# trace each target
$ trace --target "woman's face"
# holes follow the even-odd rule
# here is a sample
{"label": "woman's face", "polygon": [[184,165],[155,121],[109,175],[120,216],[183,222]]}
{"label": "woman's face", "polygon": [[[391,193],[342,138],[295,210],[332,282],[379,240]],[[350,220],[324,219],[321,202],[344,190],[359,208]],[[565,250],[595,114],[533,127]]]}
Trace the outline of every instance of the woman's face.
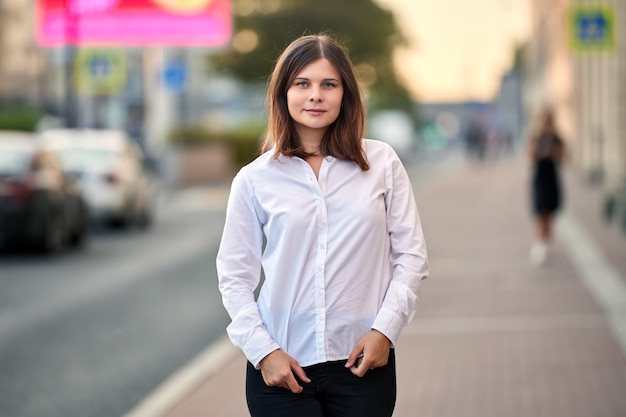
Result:
{"label": "woman's face", "polygon": [[323,58],[312,62],[306,66],[298,73],[287,91],[287,104],[290,115],[296,124],[296,128],[302,139],[311,138],[320,140],[330,124],[336,120],[340,112],[343,95],[343,84],[338,71],[327,59]]}

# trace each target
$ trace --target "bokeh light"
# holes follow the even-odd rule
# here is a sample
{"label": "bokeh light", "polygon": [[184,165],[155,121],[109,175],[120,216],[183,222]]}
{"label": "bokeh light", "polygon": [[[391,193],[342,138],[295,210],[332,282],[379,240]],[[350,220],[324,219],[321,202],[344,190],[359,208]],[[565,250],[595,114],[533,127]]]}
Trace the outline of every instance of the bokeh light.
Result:
{"label": "bokeh light", "polygon": [[368,87],[372,85],[376,82],[377,78],[377,73],[375,67],[368,63],[361,63],[356,65],[356,69],[359,75],[361,82],[363,86]]}
{"label": "bokeh light", "polygon": [[257,34],[254,30],[246,29],[238,32],[233,38],[232,43],[233,49],[237,52],[242,54],[249,53],[257,47],[259,39]]}
{"label": "bokeh light", "polygon": [[448,142],[448,137],[436,124],[432,123],[426,126],[423,130],[424,143],[431,149],[437,150],[445,148]]}
{"label": "bokeh light", "polygon": [[453,114],[445,111],[438,114],[435,120],[436,127],[439,132],[444,135],[450,140],[456,139],[460,131],[460,123],[457,117]]}

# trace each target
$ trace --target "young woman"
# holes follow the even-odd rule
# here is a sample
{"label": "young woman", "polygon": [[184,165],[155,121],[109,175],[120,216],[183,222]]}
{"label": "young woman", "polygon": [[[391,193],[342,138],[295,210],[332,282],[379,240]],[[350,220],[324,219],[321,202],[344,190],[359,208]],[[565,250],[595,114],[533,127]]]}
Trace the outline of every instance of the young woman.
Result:
{"label": "young woman", "polygon": [[[393,346],[401,330],[415,314],[418,291],[428,273],[426,249],[410,181],[396,153],[384,142],[362,139],[366,114],[353,67],[344,49],[328,36],[304,36],[291,43],[279,58],[268,85],[269,130],[263,154],[240,171],[233,180],[217,262],[220,292],[232,321],[227,330],[232,342],[243,350],[248,360],[246,391],[248,407],[252,417],[271,416],[331,417],[335,416],[382,417],[392,415],[397,394]],[[254,292],[263,274],[264,278],[257,300]]]}
{"label": "young woman", "polygon": [[545,262],[548,254],[549,245],[552,237],[552,224],[554,215],[562,203],[562,190],[559,167],[565,153],[565,145],[556,127],[553,111],[549,108],[545,108],[540,116],[540,124],[538,133],[532,139],[530,145],[530,155],[533,167],[532,184],[532,194],[533,212],[536,218],[537,234],[537,240],[533,245],[529,254],[530,260],[533,264],[539,265]]}

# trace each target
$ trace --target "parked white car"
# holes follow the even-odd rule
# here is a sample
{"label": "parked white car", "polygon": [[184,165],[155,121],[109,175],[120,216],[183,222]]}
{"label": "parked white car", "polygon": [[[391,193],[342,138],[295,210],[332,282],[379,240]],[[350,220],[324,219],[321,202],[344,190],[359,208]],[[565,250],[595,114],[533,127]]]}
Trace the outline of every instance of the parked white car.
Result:
{"label": "parked white car", "polygon": [[144,153],[141,148],[122,130],[78,129],[55,129],[42,132],[40,138],[42,146],[49,149],[58,155],[66,170],[78,177],[86,199],[90,215],[94,222],[123,226],[135,223],[144,227],[152,223],[158,195],[158,186],[154,174],[147,169]]}

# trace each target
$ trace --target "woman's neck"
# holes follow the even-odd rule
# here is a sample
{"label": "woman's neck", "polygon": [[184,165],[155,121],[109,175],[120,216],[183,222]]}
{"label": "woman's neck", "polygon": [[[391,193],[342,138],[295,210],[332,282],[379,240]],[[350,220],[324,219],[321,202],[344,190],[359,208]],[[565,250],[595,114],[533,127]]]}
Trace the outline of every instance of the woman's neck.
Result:
{"label": "woman's neck", "polygon": [[303,151],[307,154],[315,155],[319,155],[320,153],[320,145],[321,141],[311,141],[301,140],[301,143]]}
{"label": "woman's neck", "polygon": [[299,140],[303,150],[305,153],[314,155],[320,153],[320,147],[322,140],[323,136],[323,132],[305,132],[299,131]]}

